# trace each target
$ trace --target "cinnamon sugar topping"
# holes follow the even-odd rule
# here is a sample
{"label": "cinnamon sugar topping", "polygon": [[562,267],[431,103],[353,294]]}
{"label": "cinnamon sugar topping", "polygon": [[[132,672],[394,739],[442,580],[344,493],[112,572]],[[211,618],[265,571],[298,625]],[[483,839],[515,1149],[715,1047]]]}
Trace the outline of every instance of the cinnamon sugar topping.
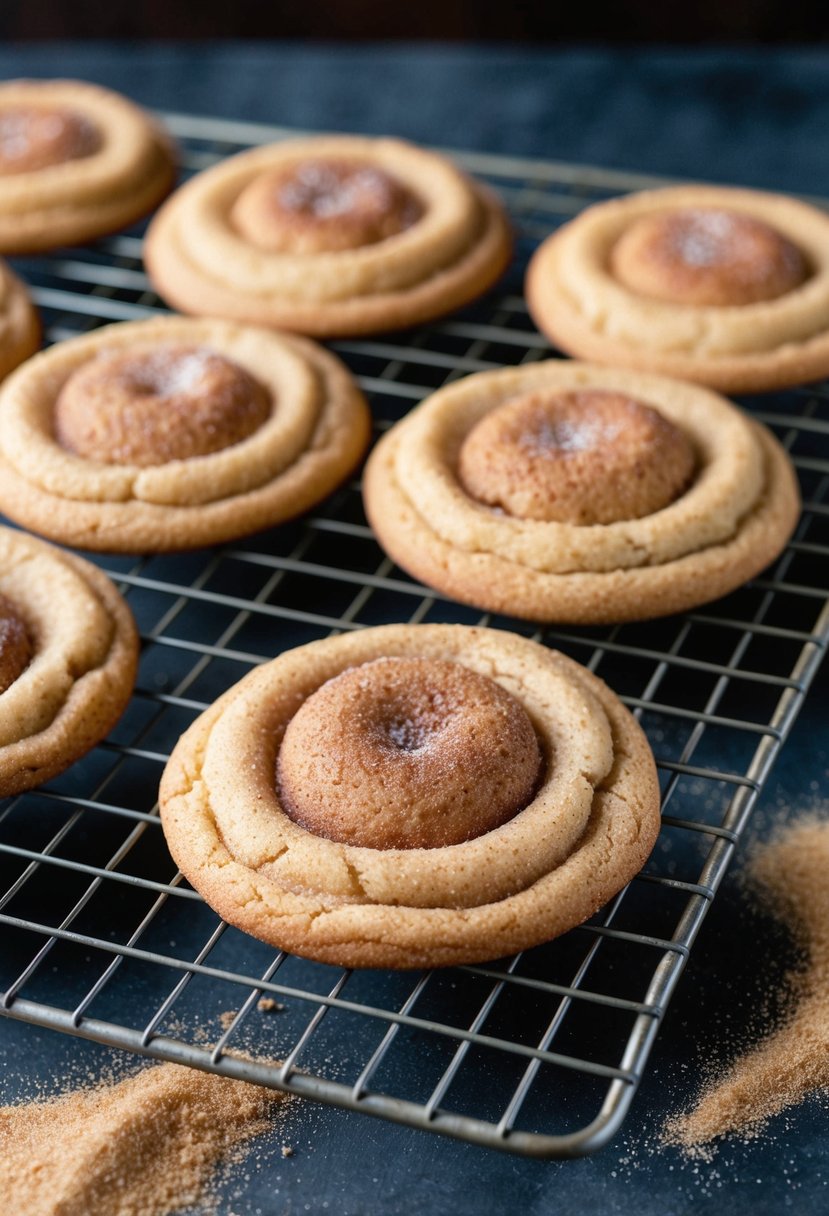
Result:
{"label": "cinnamon sugar topping", "polygon": [[611,251],[611,269],[616,278],[636,293],[665,301],[700,306],[730,306],[774,299],[802,284],[809,272],[803,255],[793,243],[769,225],[749,215],[720,208],[688,207],[644,216],[631,225]]}
{"label": "cinnamon sugar topping", "polygon": [[26,625],[13,604],[4,596],[0,595],[0,695],[23,673],[33,657],[33,644]]}
{"label": "cinnamon sugar topping", "polygon": [[497,683],[454,662],[410,658],[382,658],[348,670],[326,683],[305,701],[287,727],[279,755],[277,775],[280,798],[289,817],[317,835],[369,848],[436,848],[478,837],[516,815],[531,800],[539,775],[541,756],[536,734],[523,707]]}
{"label": "cinnamon sugar topping", "polygon": [[405,231],[420,218],[422,207],[412,193],[398,180],[375,166],[359,162],[310,159],[285,169],[278,169],[254,179],[238,198],[232,212],[233,222],[245,237],[261,248],[274,251],[305,253],[351,249],[374,244]]}
{"label": "cinnamon sugar topping", "polygon": [[468,434],[459,453],[458,476],[470,497],[519,518],[592,525],[642,517],[664,508],[686,489],[693,475],[695,460],[690,442],[682,431],[653,408],[620,394],[599,389],[554,393],[537,392],[509,400],[486,414]]}
{"label": "cinnamon sugar topping", "polygon": [[54,425],[57,441],[73,453],[98,462],[149,466],[207,455],[243,441],[267,419],[272,405],[268,393],[246,370],[207,348],[169,346],[104,354],[80,367],[65,383],[55,403]]}
{"label": "cinnamon sugar topping", "polygon": [[93,123],[83,115],[70,110],[15,107],[0,111],[0,174],[13,174],[33,171],[91,155],[100,148],[101,136]]}

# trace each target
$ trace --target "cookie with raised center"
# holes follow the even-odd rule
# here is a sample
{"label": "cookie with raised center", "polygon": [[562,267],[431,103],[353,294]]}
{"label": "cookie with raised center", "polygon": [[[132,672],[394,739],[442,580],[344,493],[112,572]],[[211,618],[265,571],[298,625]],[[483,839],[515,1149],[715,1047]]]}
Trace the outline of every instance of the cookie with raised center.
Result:
{"label": "cookie with raised center", "polygon": [[783,548],[799,516],[799,494],[792,464],[771,433],[722,397],[702,387],[660,377],[572,362],[552,362],[474,375],[438,391],[387,433],[372,452],[364,476],[364,501],[369,522],[386,552],[406,571],[445,594],[479,608],[540,621],[598,623],[645,619],[684,610],[724,595],[763,569]]}
{"label": "cookie with raised center", "polygon": [[85,82],[66,80],[13,80],[0,85],[0,253],[36,252],[88,241],[123,228],[151,211],[172,187],[175,172],[173,144],[156,120],[120,94]]}
{"label": "cookie with raised center", "polygon": [[0,260],[0,380],[39,349],[41,337],[41,326],[38,314],[31,300],[27,287],[10,269],[4,261]]}
{"label": "cookie with raised center", "polygon": [[10,528],[0,528],[0,795],[4,796],[37,786],[65,769],[102,739],[114,725],[127,704],[133,688],[138,656],[138,637],[129,608],[107,576],[89,562]]}
{"label": "cookie with raised center", "polygon": [[530,262],[526,283],[527,304],[539,329],[566,352],[592,361],[679,377],[727,392],[764,391],[817,379],[829,373],[829,215],[799,200],[757,191],[710,186],[683,186],[633,194],[592,206],[543,242]]}
{"label": "cookie with raised center", "polygon": [[504,210],[493,194],[443,157],[402,141],[345,136],[294,140],[241,153],[198,175],[175,193],[152,221],[145,244],[145,263],[155,287],[169,303],[185,312],[225,317],[321,337],[376,333],[421,323],[457,309],[490,288],[504,270],[511,254],[511,238]]}
{"label": "cookie with raised center", "polygon": [[290,519],[324,499],[354,468],[368,444],[370,421],[367,405],[349,373],[336,357],[307,340],[217,321],[169,317],[114,325],[52,347],[21,367],[0,389],[0,507],[16,521],[52,539],[104,552],[156,552],[181,550],[233,539]]}
{"label": "cookie with raised center", "polygon": [[653,758],[641,728],[606,685],[577,664],[554,651],[504,631],[437,625],[394,625],[349,633],[292,650],[254,670],[201,715],[179,741],[164,772],[160,793],[162,824],[176,863],[212,907],[231,923],[281,949],[340,966],[409,968],[447,965],[499,957],[550,939],[588,918],[643,866],[659,831],[659,790]]}

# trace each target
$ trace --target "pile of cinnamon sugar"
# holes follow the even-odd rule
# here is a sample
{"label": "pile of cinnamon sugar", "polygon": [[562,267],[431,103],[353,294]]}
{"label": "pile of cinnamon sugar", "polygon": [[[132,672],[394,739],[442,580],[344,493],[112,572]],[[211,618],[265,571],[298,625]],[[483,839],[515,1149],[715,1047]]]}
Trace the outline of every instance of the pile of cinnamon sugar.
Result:
{"label": "pile of cinnamon sugar", "polygon": [[208,1190],[217,1165],[237,1158],[244,1143],[272,1126],[272,1110],[287,1100],[284,1094],[172,1063],[152,1066],[120,1082],[77,1090],[53,1098],[0,1109],[0,1210],[35,1216],[161,1216],[194,1205],[203,1213],[215,1207]]}
{"label": "pile of cinnamon sugar", "polygon": [[811,818],[797,822],[757,853],[748,868],[748,878],[789,926],[804,955],[804,966],[789,977],[792,1004],[781,1026],[735,1061],[723,1077],[705,1087],[695,1107],[667,1123],[665,1141],[704,1156],[711,1141],[737,1131],[748,1137],[755,1136],[772,1116],[799,1102],[808,1094],[829,1086],[829,821]]}

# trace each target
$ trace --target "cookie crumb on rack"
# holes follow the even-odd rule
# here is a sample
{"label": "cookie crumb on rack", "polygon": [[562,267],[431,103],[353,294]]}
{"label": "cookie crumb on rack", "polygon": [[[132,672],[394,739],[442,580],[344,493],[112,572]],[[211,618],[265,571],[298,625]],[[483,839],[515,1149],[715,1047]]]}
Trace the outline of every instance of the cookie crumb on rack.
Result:
{"label": "cookie crumb on rack", "polygon": [[771,1117],[802,1100],[808,1094],[829,1087],[829,885],[825,880],[829,865],[829,818],[809,816],[787,827],[750,861],[747,876],[791,929],[805,956],[804,965],[790,976],[790,1008],[781,1025],[732,1063],[725,1075],[705,1086],[694,1108],[667,1121],[664,1140],[685,1149],[692,1156],[711,1157],[713,1140],[738,1131],[746,1140],[757,1136]]}
{"label": "cookie crumb on rack", "polygon": [[262,1012],[283,1012],[286,1008],[285,1004],[277,1001],[273,998],[269,997],[261,997],[257,1003],[257,1009]]}
{"label": "cookie crumb on rack", "polygon": [[57,1212],[83,1212],[85,1216],[110,1216],[114,1212],[138,1216],[162,1216],[192,1205],[205,1214],[215,1210],[217,1201],[209,1186],[218,1166],[240,1158],[246,1141],[268,1130],[273,1110],[291,1100],[283,1093],[180,1065],[166,1063],[147,1068],[121,1081],[78,1088],[52,1098],[0,1108],[0,1194],[14,1197],[15,1211],[31,1216],[53,1216]]}

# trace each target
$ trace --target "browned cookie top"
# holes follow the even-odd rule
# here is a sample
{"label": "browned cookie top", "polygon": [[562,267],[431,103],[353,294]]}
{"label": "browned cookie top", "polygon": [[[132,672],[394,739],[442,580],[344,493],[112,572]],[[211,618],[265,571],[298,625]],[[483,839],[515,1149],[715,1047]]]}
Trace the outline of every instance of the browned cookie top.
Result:
{"label": "browned cookie top", "polygon": [[372,848],[437,848],[475,838],[507,821],[524,808],[533,795],[541,766],[540,746],[528,716],[516,698],[492,680],[458,664],[434,659],[382,658],[353,667],[324,684],[306,700],[288,724],[278,757],[278,787],[287,815],[308,830],[337,841]]}
{"label": "browned cookie top", "polygon": [[0,110],[0,174],[13,174],[32,171],[88,156],[97,151],[101,141],[100,132],[92,121],[81,113],[63,107],[39,108],[20,106]]}
{"label": "browned cookie top", "polygon": [[144,467],[211,454],[246,439],[264,422],[273,407],[268,391],[242,367],[210,348],[179,345],[167,345],[107,353],[80,366],[64,383],[54,405],[54,424],[57,441],[70,451],[91,460]]}
{"label": "browned cookie top", "polygon": [[413,192],[391,174],[367,162],[315,157],[291,166],[265,173],[249,182],[233,205],[231,217],[239,231],[254,245],[265,250],[304,253],[352,249],[375,244],[407,229],[420,218],[423,209]]}
{"label": "browned cookie top", "polygon": [[13,603],[0,593],[0,693],[5,692],[18,678],[30,663],[33,651],[33,645],[26,623]]}
{"label": "browned cookie top", "polygon": [[602,524],[649,515],[673,502],[690,483],[695,463],[693,447],[686,434],[655,409],[624,394],[595,389],[569,392],[537,391],[513,398],[486,414],[468,433],[460,449],[458,472],[460,482],[471,497],[519,518],[585,524]]}
{"label": "browned cookie top", "polygon": [[800,248],[771,225],[749,215],[716,207],[683,207],[642,217],[626,230],[611,250],[611,269],[619,281],[640,294],[670,302],[701,306],[735,306],[774,299],[799,286],[808,276],[807,262]]}

